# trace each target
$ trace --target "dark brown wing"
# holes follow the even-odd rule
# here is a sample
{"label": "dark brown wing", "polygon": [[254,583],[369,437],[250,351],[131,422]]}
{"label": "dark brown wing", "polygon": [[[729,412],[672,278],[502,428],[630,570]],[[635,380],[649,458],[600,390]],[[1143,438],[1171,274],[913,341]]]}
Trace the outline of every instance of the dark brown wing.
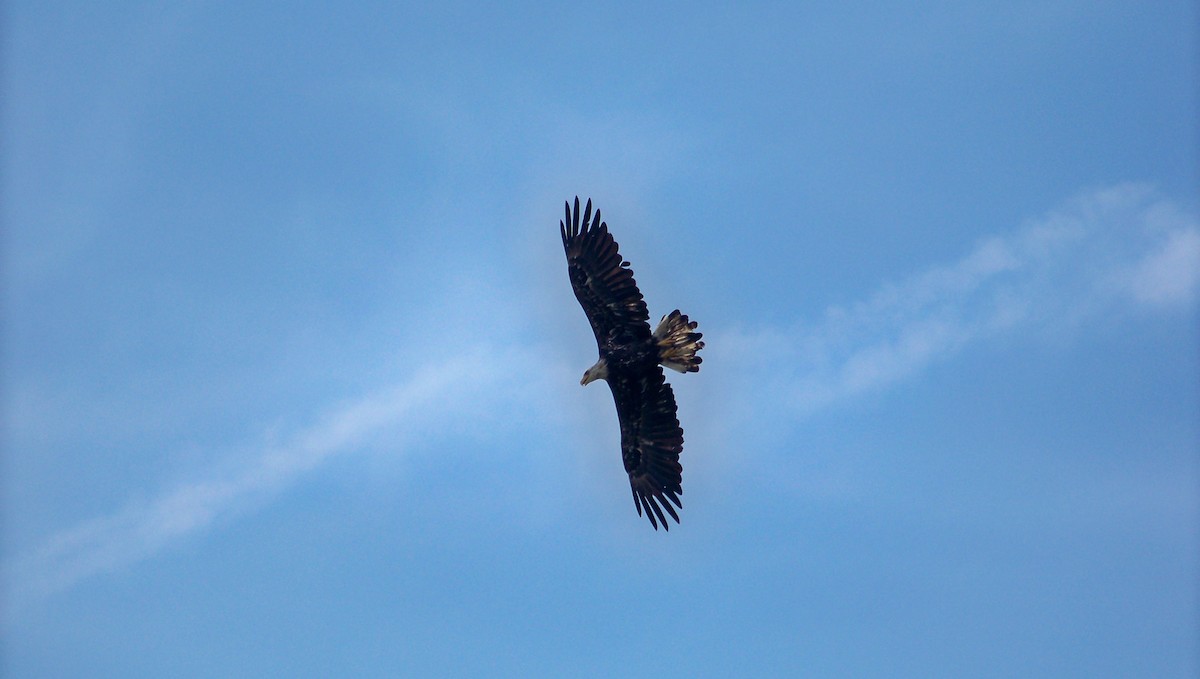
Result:
{"label": "dark brown wing", "polygon": [[665,382],[662,369],[656,365],[652,371],[630,379],[609,379],[620,423],[623,462],[629,477],[636,508],[640,515],[645,514],[657,531],[659,522],[669,531],[664,511],[678,523],[679,517],[672,504],[681,509],[682,469],[679,459],[683,446],[683,433],[677,418],[677,408],[671,386]]}
{"label": "dark brown wing", "polygon": [[567,259],[570,279],[576,297],[583,308],[595,335],[598,345],[602,347],[611,342],[624,343],[649,338],[650,332],[647,307],[634,279],[629,262],[623,261],[618,251],[618,247],[601,218],[599,209],[592,217],[592,206],[590,198],[582,215],[580,211],[580,201],[576,196],[573,213],[570,204],[566,204],[566,221],[560,221],[560,230]]}

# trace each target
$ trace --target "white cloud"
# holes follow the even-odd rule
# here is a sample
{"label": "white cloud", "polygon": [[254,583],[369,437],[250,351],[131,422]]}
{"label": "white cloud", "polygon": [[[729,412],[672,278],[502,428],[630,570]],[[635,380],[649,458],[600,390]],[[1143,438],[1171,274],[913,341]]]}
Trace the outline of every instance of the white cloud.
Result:
{"label": "white cloud", "polygon": [[[1178,307],[1192,304],[1200,275],[1200,223],[1142,185],[1122,185],[1085,194],[1010,234],[989,237],[958,261],[930,269],[901,282],[885,284],[865,302],[830,308],[818,322],[787,329],[769,328],[712,338],[708,351],[726,355],[711,362],[727,359],[757,373],[772,372],[777,380],[792,384],[792,407],[806,413],[850,397],[886,387],[913,374],[932,361],[951,355],[970,343],[1016,329],[1051,333],[1070,327],[1091,316],[1135,304]],[[747,365],[748,357],[762,357],[759,365]]]}
{"label": "white cloud", "polygon": [[[489,407],[498,407],[514,395],[499,386],[526,362],[519,355],[479,350],[417,371],[408,381],[376,392],[335,410],[319,422],[279,442],[261,445],[246,465],[171,489],[148,501],[133,502],[114,514],[85,521],[46,540],[41,546],[4,564],[4,584],[11,589],[6,596],[8,617],[12,617],[20,607],[71,586],[85,578],[122,567],[155,554],[174,541],[204,529],[258,501],[262,501],[334,456],[359,449],[381,436],[401,450],[405,435],[446,423],[487,398]],[[504,356],[505,360],[485,360],[485,356]]]}
{"label": "white cloud", "polygon": [[1130,291],[1138,301],[1156,305],[1189,304],[1193,303],[1200,278],[1200,233],[1193,229],[1179,229],[1168,233],[1161,247],[1147,254],[1134,265],[1129,280]]}

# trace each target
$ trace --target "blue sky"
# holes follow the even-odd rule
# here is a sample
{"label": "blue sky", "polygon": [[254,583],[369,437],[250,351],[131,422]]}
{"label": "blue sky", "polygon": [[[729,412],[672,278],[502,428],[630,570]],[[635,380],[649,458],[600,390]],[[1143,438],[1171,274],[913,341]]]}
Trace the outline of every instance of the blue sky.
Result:
{"label": "blue sky", "polygon": [[[1200,669],[1200,354],[1200,223],[1196,9],[1188,2],[927,3],[895,10],[868,3],[722,6],[617,4],[408,7],[398,3],[101,5],[10,2],[3,20],[3,435],[2,650],[6,676],[913,676],[1193,677]],[[609,390],[577,385],[596,348],[568,285],[557,228],[563,201],[578,194],[597,201],[655,314],[683,308],[705,331],[704,370],[672,377],[686,439],[682,525],[658,534],[631,507]]]}

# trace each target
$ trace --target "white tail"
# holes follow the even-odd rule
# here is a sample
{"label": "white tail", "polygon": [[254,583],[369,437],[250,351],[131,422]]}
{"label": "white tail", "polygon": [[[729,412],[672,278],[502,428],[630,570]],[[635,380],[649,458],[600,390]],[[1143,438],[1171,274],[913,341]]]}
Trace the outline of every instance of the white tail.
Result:
{"label": "white tail", "polygon": [[702,333],[694,332],[698,323],[690,320],[677,309],[662,318],[653,334],[659,353],[659,362],[664,366],[682,373],[698,372],[702,360],[696,353],[705,346],[701,339]]}

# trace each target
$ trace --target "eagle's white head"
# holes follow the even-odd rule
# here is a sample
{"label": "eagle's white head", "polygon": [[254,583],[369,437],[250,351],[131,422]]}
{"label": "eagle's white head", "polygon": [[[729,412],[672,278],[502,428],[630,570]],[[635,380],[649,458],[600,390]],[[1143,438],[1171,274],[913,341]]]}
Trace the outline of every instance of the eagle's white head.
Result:
{"label": "eagle's white head", "polygon": [[608,376],[608,365],[605,358],[601,357],[595,364],[586,370],[580,382],[581,385],[586,385],[598,379],[606,379]]}

